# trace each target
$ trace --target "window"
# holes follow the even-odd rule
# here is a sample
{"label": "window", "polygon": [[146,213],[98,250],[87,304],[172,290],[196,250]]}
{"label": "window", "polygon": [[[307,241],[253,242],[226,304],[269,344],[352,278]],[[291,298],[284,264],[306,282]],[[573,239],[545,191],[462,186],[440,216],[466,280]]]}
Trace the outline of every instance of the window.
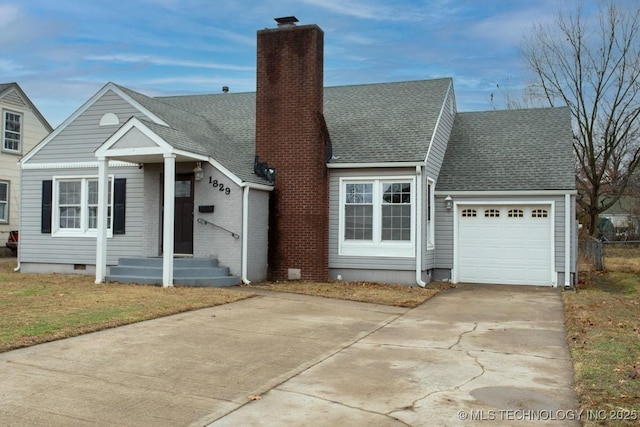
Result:
{"label": "window", "polygon": [[532,218],[544,218],[548,217],[548,213],[547,210],[543,209],[536,209],[532,211]]}
{"label": "window", "polygon": [[413,222],[415,205],[414,201],[414,180],[408,179],[342,180],[342,194],[340,252],[343,255],[413,256],[414,230]]}
{"label": "window", "polygon": [[9,182],[4,181],[0,181],[0,223],[8,223],[9,219]]}
{"label": "window", "polygon": [[4,111],[3,118],[3,144],[2,149],[5,151],[20,153],[21,149],[22,123],[22,115],[19,113],[8,111]]}
{"label": "window", "polygon": [[382,241],[407,241],[411,240],[411,183],[382,183],[383,198],[382,203]]}
{"label": "window", "polygon": [[464,209],[461,214],[463,218],[464,217],[477,217],[477,211],[474,209]]}
{"label": "window", "polygon": [[511,218],[520,218],[524,217],[524,213],[523,210],[519,209],[509,209],[508,213],[508,217]]}
{"label": "window", "polygon": [[[55,182],[53,199],[54,205],[53,211],[54,217],[53,221],[55,235],[73,235],[84,234],[95,235],[97,228],[98,198],[98,178],[57,178]],[[113,179],[109,177],[108,192],[107,225],[108,231],[112,229],[112,191]]]}
{"label": "window", "polygon": [[500,211],[497,209],[488,209],[484,211],[484,216],[487,217],[500,217]]}
{"label": "window", "polygon": [[346,184],[345,217],[345,240],[372,240],[373,232],[373,183],[365,183],[355,184]]}

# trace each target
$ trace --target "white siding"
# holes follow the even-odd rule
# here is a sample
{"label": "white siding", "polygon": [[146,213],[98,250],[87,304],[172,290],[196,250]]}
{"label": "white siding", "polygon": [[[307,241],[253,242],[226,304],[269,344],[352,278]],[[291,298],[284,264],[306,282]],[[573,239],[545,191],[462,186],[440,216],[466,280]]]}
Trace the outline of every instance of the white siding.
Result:
{"label": "white siding", "polygon": [[415,168],[410,168],[406,169],[364,169],[360,170],[356,169],[347,170],[337,169],[330,169],[330,198],[329,231],[329,270],[340,269],[373,270],[415,270],[415,257],[375,257],[343,256],[339,255],[339,212],[340,208],[339,195],[340,191],[339,184],[341,177],[356,177],[369,176],[373,178],[383,178],[386,176],[415,176]]}
{"label": "white siding", "polygon": [[[20,263],[83,264],[95,265],[96,249],[96,237],[56,237],[51,234],[41,234],[41,223],[42,180],[50,180],[55,176],[97,176],[97,168],[89,169],[25,170],[23,176],[22,220],[20,236]],[[126,178],[126,222],[124,235],[115,235],[107,241],[107,263],[115,266],[118,257],[127,256],[139,256],[142,250],[142,237],[143,233],[142,220],[145,209],[143,201],[143,174],[136,168],[113,168],[108,172],[118,178]]]}
{"label": "white siding", "polygon": [[113,92],[108,91],[82,114],[65,128],[53,139],[39,150],[28,162],[33,163],[49,163],[83,161],[95,161],[94,151],[105,142],[108,137],[118,129],[118,125],[104,126],[99,126],[100,120],[105,113],[115,113],[122,124],[132,116],[144,117],[140,112]]}
{"label": "white siding", "polygon": [[[427,249],[427,221],[428,215],[427,208],[428,204],[426,199],[427,195],[427,178],[430,178],[437,182],[440,171],[447,147],[455,118],[455,111],[456,111],[454,90],[452,85],[445,100],[439,122],[429,149],[428,157],[426,161],[425,174],[423,184],[423,237],[422,270],[430,270],[436,267],[436,258],[439,248],[434,243],[434,249]],[[432,219],[434,222],[439,214],[436,210]],[[435,192],[435,183],[432,189]]]}
{"label": "white siding", "polygon": [[[507,203],[521,202],[525,204],[529,202],[551,202],[554,207],[554,245],[553,262],[555,271],[562,274],[565,268],[565,207],[564,196],[560,195],[539,196],[481,197],[464,197],[453,195],[454,200],[459,203],[470,202]],[[450,270],[453,266],[454,259],[453,248],[454,241],[453,218],[453,210],[449,211],[445,209],[444,196],[438,196],[436,200],[436,257],[435,268],[439,270]],[[571,269],[575,270],[575,250],[572,250]],[[575,215],[575,197],[572,196],[572,215]]]}
{"label": "white siding", "polygon": [[[60,271],[56,265],[69,265],[80,264],[95,265],[96,237],[55,237],[50,234],[41,234],[41,218],[42,180],[50,180],[55,176],[97,176],[97,168],[74,168],[67,169],[23,169],[22,218],[20,241],[20,260],[23,265],[23,271]],[[43,146],[36,151],[27,163],[32,168],[40,164],[68,164],[97,161],[93,152],[119,127],[117,125],[99,126],[101,117],[107,113],[114,113],[122,123],[132,116],[142,117],[141,113],[113,92],[108,91],[78,117]],[[158,255],[157,250],[151,249],[151,242],[154,236],[149,236],[149,224],[146,220],[159,212],[158,193],[148,193],[154,183],[145,179],[146,169],[130,168],[111,168],[108,172],[118,178],[126,178],[126,222],[124,235],[115,235],[107,240],[107,265],[115,265],[119,257],[133,256]],[[46,266],[38,269],[36,263]],[[93,270],[87,269],[88,275]]]}
{"label": "white siding", "polygon": [[[0,98],[0,113],[6,110],[17,112],[22,114],[22,131],[21,152],[16,154],[2,151],[2,139],[0,134],[0,180],[9,182],[9,212],[8,223],[0,223],[0,247],[3,246],[7,236],[5,233],[11,230],[18,230],[20,223],[19,213],[20,209],[21,176],[18,162],[20,158],[32,149],[49,133],[48,129],[34,112],[22,100],[17,91],[14,90],[7,93],[4,97]],[[4,128],[4,123],[0,121],[0,130]],[[4,120],[4,114],[2,114],[0,119]]]}
{"label": "white siding", "polygon": [[[204,179],[196,184],[195,188],[194,217],[194,257],[217,257],[221,265],[228,267],[233,275],[241,276],[241,261],[242,239],[233,237],[230,232],[242,236],[242,188],[238,186],[220,172],[207,164],[203,164]],[[215,205],[214,213],[198,213],[198,205]],[[230,189],[229,195],[224,191],[219,191],[220,186],[215,187],[210,183],[210,179]],[[229,231],[207,224],[201,224],[196,221],[199,217]],[[190,164],[191,170],[196,164]]]}
{"label": "white siding", "polygon": [[260,281],[266,279],[268,271],[268,234],[269,204],[270,192],[257,190],[250,190],[249,197],[249,220],[248,253],[248,279],[252,281]]}

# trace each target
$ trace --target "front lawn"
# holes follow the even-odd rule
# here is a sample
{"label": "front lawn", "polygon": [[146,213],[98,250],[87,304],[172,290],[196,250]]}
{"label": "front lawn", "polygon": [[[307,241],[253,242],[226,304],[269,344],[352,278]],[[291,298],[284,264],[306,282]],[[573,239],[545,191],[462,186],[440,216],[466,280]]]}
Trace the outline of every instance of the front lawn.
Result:
{"label": "front lawn", "polygon": [[0,352],[122,325],[192,310],[224,304],[252,296],[251,293],[218,288],[173,287],[164,289],[160,287],[136,285],[112,284],[94,284],[94,277],[52,274],[25,274],[13,272],[14,262],[0,258]]}
{"label": "front lawn", "polygon": [[640,249],[609,245],[605,247],[605,272],[581,271],[580,282],[576,292],[564,292],[568,340],[574,365],[576,388],[582,409],[598,415],[591,418],[599,418],[603,414],[605,419],[585,419],[585,425],[610,425],[631,426],[640,424]]}

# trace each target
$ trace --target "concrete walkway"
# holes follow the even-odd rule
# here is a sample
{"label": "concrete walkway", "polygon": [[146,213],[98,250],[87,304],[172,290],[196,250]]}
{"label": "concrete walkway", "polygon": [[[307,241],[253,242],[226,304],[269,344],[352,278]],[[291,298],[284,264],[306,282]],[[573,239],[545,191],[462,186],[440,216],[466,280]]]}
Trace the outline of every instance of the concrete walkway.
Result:
{"label": "concrete walkway", "polygon": [[231,304],[163,318],[0,354],[0,426],[84,426],[88,425],[169,426],[307,425],[312,426],[358,425],[376,426],[495,425],[579,425],[576,401],[572,386],[572,368],[566,343],[560,291],[548,288],[491,286],[468,286],[445,291],[414,310],[282,293],[264,293],[256,297]]}

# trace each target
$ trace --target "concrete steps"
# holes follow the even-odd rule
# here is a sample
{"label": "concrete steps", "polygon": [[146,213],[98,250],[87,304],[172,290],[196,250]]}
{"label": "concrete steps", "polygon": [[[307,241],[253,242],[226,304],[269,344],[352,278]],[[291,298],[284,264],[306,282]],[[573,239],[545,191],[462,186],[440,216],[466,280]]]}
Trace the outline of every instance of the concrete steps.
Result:
{"label": "concrete steps", "polygon": [[[219,287],[232,286],[240,283],[240,277],[230,275],[229,268],[218,265],[218,259],[186,258],[174,258],[174,285],[210,287]],[[163,261],[162,257],[146,258],[135,258],[119,258],[117,266],[110,267],[110,273],[106,278],[106,282],[132,283],[139,284],[162,284],[162,267]]]}

